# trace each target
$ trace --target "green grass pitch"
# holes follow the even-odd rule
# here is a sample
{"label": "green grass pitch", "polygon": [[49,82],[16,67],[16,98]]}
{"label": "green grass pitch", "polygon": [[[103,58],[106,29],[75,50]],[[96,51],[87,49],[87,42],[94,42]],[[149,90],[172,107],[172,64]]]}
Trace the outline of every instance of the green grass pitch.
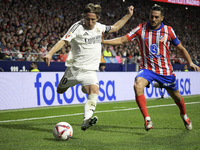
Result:
{"label": "green grass pitch", "polygon": [[[95,113],[94,113],[99,119],[96,125],[85,131],[80,130],[83,117],[83,104],[77,105],[60,106],[37,108],[10,110],[6,110],[0,111],[0,150],[62,150],[66,149],[75,150],[142,150],[146,149],[151,150],[200,150],[200,118],[199,120],[200,112],[200,95],[195,95],[193,96],[183,96],[186,104],[187,113],[193,124],[193,130],[191,131],[186,130],[182,120],[179,114],[179,110],[171,98],[157,99],[148,99],[147,101],[148,111],[154,124],[154,128],[148,132],[144,130],[144,121],[135,101],[126,101],[116,102],[98,103]],[[55,124],[64,121],[70,123],[73,128],[73,137],[67,141],[56,141],[53,135],[53,128]]]}

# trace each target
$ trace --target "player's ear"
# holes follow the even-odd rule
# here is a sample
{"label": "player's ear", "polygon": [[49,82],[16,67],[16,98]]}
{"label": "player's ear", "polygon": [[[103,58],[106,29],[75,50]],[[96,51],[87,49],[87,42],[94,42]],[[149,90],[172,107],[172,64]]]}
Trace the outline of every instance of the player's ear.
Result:
{"label": "player's ear", "polygon": [[161,21],[165,20],[164,19],[164,16],[163,15]]}
{"label": "player's ear", "polygon": [[96,21],[98,21],[100,18],[100,16],[96,15],[96,19],[97,17]]}

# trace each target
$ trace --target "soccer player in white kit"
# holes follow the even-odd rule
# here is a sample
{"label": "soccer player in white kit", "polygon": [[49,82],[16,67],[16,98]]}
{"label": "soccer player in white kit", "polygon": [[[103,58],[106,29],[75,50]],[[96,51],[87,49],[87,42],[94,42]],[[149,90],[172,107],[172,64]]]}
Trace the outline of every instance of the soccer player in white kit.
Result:
{"label": "soccer player in white kit", "polygon": [[53,54],[62,48],[67,40],[71,45],[71,50],[69,54],[65,64],[67,67],[65,73],[59,83],[57,90],[58,93],[63,93],[69,88],[75,85],[80,83],[82,87],[82,91],[88,95],[88,99],[85,104],[84,109],[84,117],[83,122],[80,129],[85,130],[96,123],[98,118],[96,116],[92,117],[96,107],[99,91],[99,84],[96,73],[98,69],[100,61],[101,53],[101,41],[102,33],[110,33],[118,31],[129,19],[132,16],[134,7],[132,6],[128,7],[128,11],[126,15],[120,20],[113,25],[109,26],[97,22],[100,17],[101,9],[101,5],[95,5],[90,3],[83,9],[83,19],[73,24],[68,31],[59,42],[56,43],[48,53],[47,55],[43,57],[48,67],[50,65],[50,61]]}

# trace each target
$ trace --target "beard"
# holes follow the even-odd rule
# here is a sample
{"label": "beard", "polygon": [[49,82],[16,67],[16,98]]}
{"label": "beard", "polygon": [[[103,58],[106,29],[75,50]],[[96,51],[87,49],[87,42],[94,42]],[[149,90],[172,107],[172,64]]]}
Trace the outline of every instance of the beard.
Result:
{"label": "beard", "polygon": [[150,22],[151,27],[152,29],[156,29],[160,26],[161,22],[156,23],[154,22]]}

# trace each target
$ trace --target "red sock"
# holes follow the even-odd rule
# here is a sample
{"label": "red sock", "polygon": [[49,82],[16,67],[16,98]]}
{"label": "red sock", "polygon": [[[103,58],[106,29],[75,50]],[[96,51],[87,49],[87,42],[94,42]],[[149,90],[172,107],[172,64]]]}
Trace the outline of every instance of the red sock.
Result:
{"label": "red sock", "polygon": [[149,117],[146,105],[146,99],[143,93],[142,95],[138,96],[136,96],[136,101],[138,105],[138,106],[140,109],[141,113],[142,113],[144,118],[147,117]]}
{"label": "red sock", "polygon": [[185,115],[186,114],[186,110],[185,103],[183,97],[181,97],[181,101],[180,102],[176,102],[175,100],[175,102],[179,108],[180,109],[180,113],[181,115]]}

